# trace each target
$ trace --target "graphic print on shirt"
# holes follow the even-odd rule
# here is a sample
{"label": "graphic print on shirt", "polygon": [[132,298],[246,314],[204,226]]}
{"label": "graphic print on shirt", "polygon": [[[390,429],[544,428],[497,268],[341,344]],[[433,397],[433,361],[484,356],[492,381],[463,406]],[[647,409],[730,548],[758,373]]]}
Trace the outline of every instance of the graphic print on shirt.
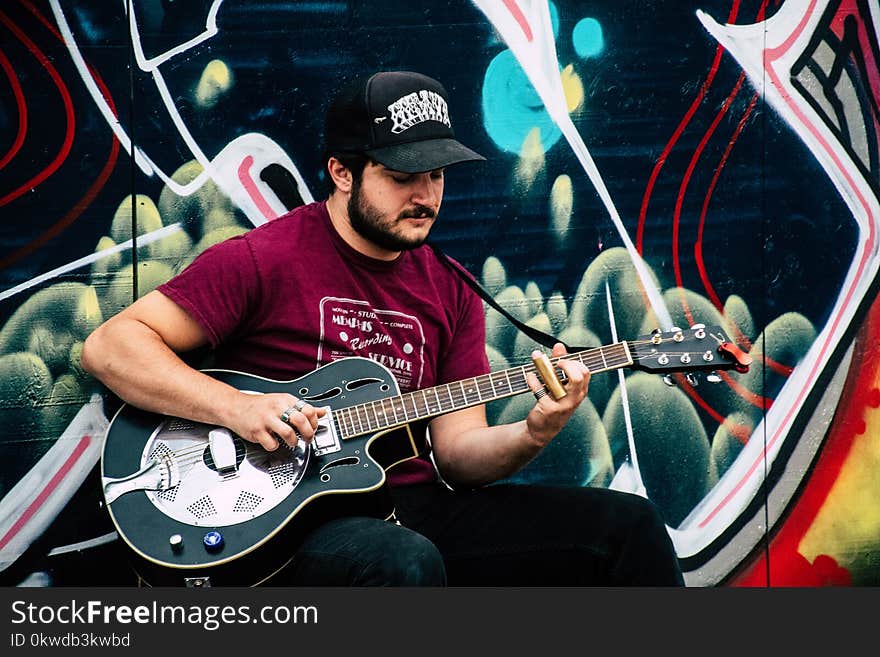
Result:
{"label": "graphic print on shirt", "polygon": [[353,356],[367,357],[380,363],[393,372],[403,391],[420,389],[424,370],[424,353],[425,339],[422,325],[416,317],[396,311],[376,309],[364,301],[325,296],[320,303],[320,314],[321,334],[318,346],[318,367],[338,359]]}

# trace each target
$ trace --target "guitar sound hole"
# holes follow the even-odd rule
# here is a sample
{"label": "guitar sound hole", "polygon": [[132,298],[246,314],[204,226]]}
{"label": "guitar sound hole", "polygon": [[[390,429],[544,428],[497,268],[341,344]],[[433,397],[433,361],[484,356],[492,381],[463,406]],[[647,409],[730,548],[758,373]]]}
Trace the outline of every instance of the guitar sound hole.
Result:
{"label": "guitar sound hole", "polygon": [[336,467],[350,466],[357,465],[360,461],[359,457],[354,456],[350,456],[335,460],[323,466],[319,472],[324,473],[329,470]]}
{"label": "guitar sound hole", "polygon": [[350,391],[356,390],[362,387],[373,384],[380,384],[384,382],[380,379],[370,377],[372,378],[367,378],[359,379],[351,381],[346,384],[346,389]]}
{"label": "guitar sound hole", "polygon": [[325,401],[333,398],[339,396],[342,392],[341,388],[337,387],[333,387],[323,392],[312,395],[300,394],[301,398],[305,399],[314,405],[316,402]]}

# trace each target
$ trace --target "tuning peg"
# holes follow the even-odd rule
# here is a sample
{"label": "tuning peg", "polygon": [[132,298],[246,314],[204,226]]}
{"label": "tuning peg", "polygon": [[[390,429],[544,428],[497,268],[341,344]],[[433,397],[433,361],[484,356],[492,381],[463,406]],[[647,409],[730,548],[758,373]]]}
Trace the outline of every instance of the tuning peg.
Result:
{"label": "tuning peg", "polygon": [[656,328],[651,331],[650,336],[651,334],[651,340],[652,344],[658,344],[662,343],[662,331],[658,328]]}
{"label": "tuning peg", "polygon": [[715,384],[719,383],[722,381],[721,377],[715,371],[708,373],[705,377],[706,381],[710,383]]}
{"label": "tuning peg", "polygon": [[700,323],[696,323],[691,326],[691,330],[693,331],[694,336],[698,339],[703,339],[707,336],[705,324]]}
{"label": "tuning peg", "polygon": [[686,380],[691,386],[695,387],[699,385],[699,380],[695,374],[690,372],[685,375]]}
{"label": "tuning peg", "polygon": [[671,375],[672,374],[667,374],[662,377],[663,382],[668,386],[673,387],[677,384],[675,380]]}

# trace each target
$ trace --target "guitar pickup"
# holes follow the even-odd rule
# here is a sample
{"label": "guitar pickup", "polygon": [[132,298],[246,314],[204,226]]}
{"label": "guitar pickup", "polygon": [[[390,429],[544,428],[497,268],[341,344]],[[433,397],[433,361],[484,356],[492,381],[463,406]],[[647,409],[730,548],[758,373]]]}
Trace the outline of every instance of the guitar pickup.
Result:
{"label": "guitar pickup", "polygon": [[341,450],[341,444],[338,436],[335,430],[335,425],[332,421],[332,412],[329,406],[325,406],[326,414],[321,418],[319,418],[317,427],[311,445],[316,456],[337,452]]}

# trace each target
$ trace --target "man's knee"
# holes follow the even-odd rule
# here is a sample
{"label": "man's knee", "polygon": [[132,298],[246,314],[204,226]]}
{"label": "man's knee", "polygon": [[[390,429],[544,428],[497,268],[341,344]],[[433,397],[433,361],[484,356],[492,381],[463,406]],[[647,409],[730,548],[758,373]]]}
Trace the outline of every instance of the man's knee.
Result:
{"label": "man's knee", "polygon": [[293,582],[301,585],[385,586],[443,586],[447,582],[443,559],[436,546],[422,535],[399,525],[374,518],[362,517],[350,517],[329,522],[312,533],[303,544],[294,559]]}
{"label": "man's knee", "polygon": [[630,522],[628,544],[624,561],[629,561],[627,569],[634,568],[636,580],[632,583],[647,585],[655,584],[671,586],[682,586],[684,582],[674,545],[670,536],[662,513],[658,506],[650,500],[637,495],[628,495],[623,502],[628,506]]}
{"label": "man's knee", "polygon": [[407,586],[444,586],[446,582],[446,574],[442,556],[436,546],[425,537],[413,531],[400,529],[400,535],[389,541],[385,548],[374,552],[374,557],[365,563],[360,578],[364,585]]}
{"label": "man's knee", "polygon": [[660,532],[666,533],[666,524],[662,513],[657,505],[649,499],[641,496],[633,494],[628,496],[633,509],[633,516],[636,521],[644,527]]}

